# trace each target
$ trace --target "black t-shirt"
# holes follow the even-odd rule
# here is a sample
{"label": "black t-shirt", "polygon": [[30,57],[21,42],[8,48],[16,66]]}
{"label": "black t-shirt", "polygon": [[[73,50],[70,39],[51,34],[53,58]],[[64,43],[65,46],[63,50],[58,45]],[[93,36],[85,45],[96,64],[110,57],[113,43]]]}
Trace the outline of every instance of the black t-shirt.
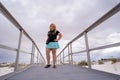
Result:
{"label": "black t-shirt", "polygon": [[54,41],[57,37],[58,33],[61,33],[58,31],[49,31],[47,35],[48,35],[49,42],[56,42]]}

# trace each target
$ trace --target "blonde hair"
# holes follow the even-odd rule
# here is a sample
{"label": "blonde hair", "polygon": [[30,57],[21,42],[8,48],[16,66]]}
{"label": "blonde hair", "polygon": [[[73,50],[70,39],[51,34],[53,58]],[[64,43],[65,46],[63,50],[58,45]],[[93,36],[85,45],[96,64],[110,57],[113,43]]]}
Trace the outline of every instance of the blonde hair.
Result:
{"label": "blonde hair", "polygon": [[56,30],[56,26],[53,22],[52,24],[51,22],[50,27],[54,27],[54,30]]}

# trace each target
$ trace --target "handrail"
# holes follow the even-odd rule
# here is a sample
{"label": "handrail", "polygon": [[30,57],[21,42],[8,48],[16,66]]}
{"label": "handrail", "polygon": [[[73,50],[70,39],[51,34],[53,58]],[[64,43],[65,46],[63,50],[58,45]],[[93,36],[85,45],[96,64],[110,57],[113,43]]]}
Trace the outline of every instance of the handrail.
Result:
{"label": "handrail", "polygon": [[[16,28],[17,28],[21,31],[22,29],[23,32],[28,38],[29,39],[32,41],[40,53],[41,53],[38,47],[34,41],[29,35],[22,27],[17,21],[9,12],[2,4],[0,1],[0,10],[2,13],[4,15],[14,24]],[[43,58],[43,59],[45,58],[41,55]],[[45,60],[44,59],[44,61],[45,61]]]}
{"label": "handrail", "polygon": [[[0,43],[0,48],[3,49],[5,49],[13,51],[17,51],[19,49],[14,48],[1,44]],[[20,50],[20,52],[30,54],[32,53],[26,51]]]}
{"label": "handrail", "polygon": [[[0,1],[0,11],[12,24],[19,30],[21,35],[20,34],[21,37],[19,37],[19,41],[22,40],[20,38],[22,38],[22,33],[23,34],[30,40],[39,53],[42,58],[44,64],[45,62],[45,60],[42,54],[37,45],[33,39],[31,37],[24,29],[17,21],[11,14],[3,5]],[[14,51],[21,52],[28,53],[32,55],[31,53],[17,49],[10,47],[9,47],[5,45],[0,44],[0,48],[6,49]],[[21,41],[18,46],[20,47]],[[19,56],[18,55],[18,57],[19,57]]]}
{"label": "handrail", "polygon": [[[93,51],[97,50],[110,48],[115,47],[116,47],[120,46],[120,42],[116,43],[107,45],[94,48],[89,49],[89,51]],[[81,50],[83,51],[79,51],[71,53],[70,52],[70,56],[72,54],[76,54],[86,52],[86,50]],[[67,56],[68,56],[68,55],[67,54]]]}
{"label": "handrail", "polygon": [[[87,44],[88,42],[87,37],[87,33],[94,29],[95,28],[99,26],[97,25],[99,25],[104,22],[104,21],[108,19],[118,12],[120,11],[120,3],[118,3],[118,4],[104,15],[91,25],[77,36],[74,38],[69,42],[68,43],[61,51],[57,56],[58,57],[63,53],[66,48],[69,48],[70,43],[71,44],[81,37],[85,35],[85,38],[86,42],[85,40],[86,46],[86,50],[75,52],[76,53],[80,53],[87,52],[88,56],[87,54],[89,64],[90,64],[90,59],[89,52],[95,50],[103,49],[113,47],[120,46],[120,42],[117,43],[104,46],[93,48],[94,49],[89,49],[89,45]],[[72,53],[68,53],[67,57],[68,56],[75,54],[74,53],[73,51]],[[89,69],[90,67],[91,69],[91,65],[89,65]]]}
{"label": "handrail", "polygon": [[84,36],[84,32],[88,33],[89,32],[95,28],[103,22],[114,15],[115,14],[120,11],[120,3],[118,4],[114,7],[114,8],[109,11],[99,19],[91,25],[81,33],[79,35],[69,42],[70,43],[74,42],[76,40],[82,36],[83,34]]}

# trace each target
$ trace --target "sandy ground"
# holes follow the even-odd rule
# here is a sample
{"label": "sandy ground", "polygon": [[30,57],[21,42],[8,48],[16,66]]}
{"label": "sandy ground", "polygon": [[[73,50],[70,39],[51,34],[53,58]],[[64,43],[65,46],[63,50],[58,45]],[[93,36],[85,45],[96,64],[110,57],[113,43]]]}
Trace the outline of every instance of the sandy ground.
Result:
{"label": "sandy ground", "polygon": [[0,76],[10,73],[14,71],[14,68],[4,67],[2,68],[0,68]]}
{"label": "sandy ground", "polygon": [[111,62],[107,62],[105,63],[100,65],[98,64],[92,65],[92,68],[98,70],[107,72],[116,74],[120,75],[120,62],[114,63],[116,64],[111,64]]}

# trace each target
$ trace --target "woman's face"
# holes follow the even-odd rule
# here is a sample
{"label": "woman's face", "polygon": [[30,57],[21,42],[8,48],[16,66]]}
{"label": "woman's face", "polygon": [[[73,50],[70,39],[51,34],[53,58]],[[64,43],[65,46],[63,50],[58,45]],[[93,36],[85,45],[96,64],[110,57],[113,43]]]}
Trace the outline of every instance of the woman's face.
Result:
{"label": "woman's face", "polygon": [[55,26],[56,25],[52,24],[50,26],[50,31],[51,31],[55,30]]}

